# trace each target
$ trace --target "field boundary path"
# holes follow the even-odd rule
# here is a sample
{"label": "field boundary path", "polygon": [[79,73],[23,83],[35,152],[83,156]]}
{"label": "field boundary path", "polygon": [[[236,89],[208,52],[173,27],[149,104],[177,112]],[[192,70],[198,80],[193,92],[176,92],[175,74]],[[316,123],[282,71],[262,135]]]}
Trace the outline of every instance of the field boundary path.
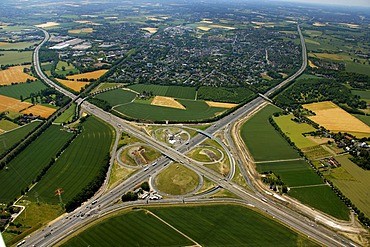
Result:
{"label": "field boundary path", "polygon": [[196,246],[203,247],[193,239],[188,236],[184,233],[179,230],[164,220],[152,212],[148,210],[145,210],[146,212],[154,217],[171,228],[172,229],[174,230],[186,238],[196,244],[194,245]]}
{"label": "field boundary path", "polygon": [[288,187],[291,189],[303,188],[318,187],[323,186],[327,186],[329,185],[324,183],[322,184],[307,185],[299,186]]}
{"label": "field boundary path", "polygon": [[295,158],[293,159],[286,159],[274,160],[264,161],[260,161],[254,162],[255,164],[262,163],[273,163],[282,162],[297,161],[304,160],[304,158]]}

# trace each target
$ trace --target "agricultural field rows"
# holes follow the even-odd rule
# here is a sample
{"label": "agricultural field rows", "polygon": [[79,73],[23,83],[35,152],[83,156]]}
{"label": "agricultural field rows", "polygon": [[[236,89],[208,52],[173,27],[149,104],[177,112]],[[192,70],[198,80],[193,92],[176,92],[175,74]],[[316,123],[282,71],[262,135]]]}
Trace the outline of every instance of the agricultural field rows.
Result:
{"label": "agricultural field rows", "polygon": [[136,94],[130,91],[121,89],[116,89],[111,91],[110,91],[99,94],[96,96],[95,97],[99,99],[107,101],[111,106],[119,105],[122,104],[126,104],[130,102],[135,99],[136,95]]}
{"label": "agricultural field rows", "polygon": [[64,192],[62,196],[64,203],[66,203],[79,193],[86,185],[94,179],[102,165],[104,159],[108,153],[112,142],[113,134],[112,129],[107,125],[94,117],[88,117],[86,121],[82,123],[82,131],[62,154],[55,163],[48,171],[47,173],[33,189],[30,198],[32,201],[37,199],[32,195],[37,192],[41,201],[52,204],[55,204],[59,202],[58,198],[54,196],[54,191],[59,188],[63,188]]}
{"label": "agricultural field rows", "polygon": [[7,64],[19,65],[25,63],[31,63],[32,59],[32,51],[23,51],[21,52],[17,51],[1,51],[0,53],[5,55],[1,56],[0,57],[0,65],[9,65]]}
{"label": "agricultural field rows", "polygon": [[59,116],[53,121],[56,123],[67,123],[72,120],[76,113],[76,108],[77,106],[74,102],[72,105]]}
{"label": "agricultural field rows", "polygon": [[[317,244],[289,229],[275,221],[259,213],[244,207],[232,205],[210,205],[206,206],[170,207],[140,209],[122,213],[117,216],[109,218],[101,222],[84,231],[64,244],[63,246],[78,246],[91,244],[108,245],[120,242],[128,243],[128,245],[153,246],[187,246],[194,245],[194,243],[175,232],[162,222],[144,210],[148,210],[198,243],[203,246],[290,246],[317,246]],[[146,233],[138,237],[138,231]],[[267,231],[268,237],[265,236]]]}
{"label": "agricultural field rows", "polygon": [[[299,158],[298,154],[278,132],[274,128],[268,120],[271,115],[279,110],[269,105],[260,111],[242,126],[241,135],[253,157],[257,161],[256,168],[260,173],[267,172],[271,172],[277,177],[281,179],[284,184],[290,188],[287,194],[293,197],[328,214],[332,215],[341,219],[348,219],[349,212],[346,206],[322,180],[310,166],[304,160],[282,161],[285,159]],[[310,128],[306,126],[298,126],[290,120],[286,121],[284,117],[281,122],[291,128],[289,132],[293,137],[299,135],[299,133]],[[319,196],[321,191],[327,196]],[[262,161],[275,161],[273,162],[260,162]],[[305,141],[300,144],[307,144]],[[263,142],[257,140],[265,140]]]}
{"label": "agricultural field rows", "polygon": [[273,106],[269,105],[264,108],[244,124],[241,130],[241,136],[246,144],[255,161],[264,161],[284,159],[288,159],[299,158],[298,154],[285,140],[274,128],[269,122],[269,117],[274,113],[281,110]]}
{"label": "agricultural field rows", "polygon": [[[69,139],[73,136],[71,133],[61,130],[59,126],[52,125],[34,141],[28,146],[7,165],[8,169],[2,169],[0,172],[0,194],[0,201],[6,203],[12,200],[21,194],[21,191],[32,184],[41,171],[51,160]],[[50,145],[50,140],[53,140],[53,145]]]}
{"label": "agricultural field rows", "polygon": [[182,99],[195,99],[195,92],[196,88],[194,87],[171,86],[165,86],[149,84],[135,84],[127,87],[139,93],[148,92],[152,92],[154,96],[155,95],[160,96],[164,96]]}
{"label": "agricultural field rows", "polygon": [[33,94],[37,93],[42,90],[47,88],[47,86],[40,81],[39,82],[38,80],[30,83],[24,83],[0,87],[0,94],[3,95],[10,97],[15,98],[20,100],[22,96],[24,100],[29,97],[32,93]]}
{"label": "agricultural field rows", "polygon": [[37,127],[41,122],[39,121],[35,121],[23,126],[22,126],[18,128],[7,132],[0,135],[0,155],[1,155],[7,150],[20,141]]}

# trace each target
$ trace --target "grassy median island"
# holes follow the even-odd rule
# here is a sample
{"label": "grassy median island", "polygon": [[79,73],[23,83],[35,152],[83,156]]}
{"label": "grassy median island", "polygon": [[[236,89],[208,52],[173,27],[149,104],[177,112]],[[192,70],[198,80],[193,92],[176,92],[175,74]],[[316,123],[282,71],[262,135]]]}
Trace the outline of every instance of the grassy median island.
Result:
{"label": "grassy median island", "polygon": [[[143,210],[125,211],[121,214],[110,217],[92,226],[66,242],[61,246],[117,246],[117,243],[124,243],[128,246],[185,246],[196,245],[190,239],[204,246],[318,246],[317,244],[268,217],[246,207],[233,205],[205,205],[203,206],[187,206],[161,207],[154,208],[150,207]],[[166,222],[176,229],[190,238],[189,240],[165,224],[161,220]]]}
{"label": "grassy median island", "polygon": [[160,191],[168,194],[175,195],[179,195],[186,194],[192,191],[196,188],[199,183],[199,178],[197,174],[193,171],[189,169],[184,166],[176,163],[170,165],[157,176],[155,181],[157,186]]}

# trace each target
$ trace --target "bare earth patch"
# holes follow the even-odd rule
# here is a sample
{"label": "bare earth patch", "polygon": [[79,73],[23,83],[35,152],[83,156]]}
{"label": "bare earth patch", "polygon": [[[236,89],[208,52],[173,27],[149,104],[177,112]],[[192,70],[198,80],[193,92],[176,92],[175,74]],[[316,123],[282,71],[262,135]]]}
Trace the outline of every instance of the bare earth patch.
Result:
{"label": "bare earth patch", "polygon": [[211,107],[226,108],[232,108],[238,105],[239,104],[230,103],[216,102],[210,101],[206,101],[207,104]]}
{"label": "bare earth patch", "polygon": [[370,127],[358,119],[348,113],[330,101],[325,101],[327,102],[322,102],[303,105],[303,107],[314,112],[315,112],[316,116],[311,116],[308,118],[329,130],[337,132],[335,131],[358,133],[370,134]]}
{"label": "bare earth patch", "polygon": [[173,108],[186,110],[186,109],[183,105],[173,98],[161,96],[155,96],[151,103],[151,105],[154,105],[168,107]]}
{"label": "bare earth patch", "polygon": [[27,79],[31,79],[32,80],[37,79],[23,72],[25,66],[13,66],[15,67],[11,67],[5,70],[1,70],[0,73],[0,85],[9,85],[12,83],[21,83],[26,82]]}
{"label": "bare earth patch", "polygon": [[203,26],[198,26],[197,28],[203,31],[209,31],[211,28]]}

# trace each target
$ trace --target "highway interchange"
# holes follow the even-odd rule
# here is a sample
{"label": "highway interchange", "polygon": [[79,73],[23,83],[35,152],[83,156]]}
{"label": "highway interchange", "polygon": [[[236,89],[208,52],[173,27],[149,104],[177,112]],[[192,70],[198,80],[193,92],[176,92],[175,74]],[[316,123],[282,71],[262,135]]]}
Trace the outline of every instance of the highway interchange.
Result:
{"label": "highway interchange", "polygon": [[[280,202],[257,191],[250,179],[246,170],[239,158],[234,161],[239,167],[253,191],[248,190],[231,181],[232,176],[225,177],[207,168],[198,162],[186,156],[187,152],[221,130],[225,130],[225,135],[230,147],[234,148],[230,132],[230,126],[266,103],[268,97],[301,75],[307,66],[307,54],[304,39],[299,26],[297,26],[302,46],[302,58],[303,62],[301,68],[293,75],[261,96],[256,98],[225,117],[212,124],[205,132],[207,134],[198,134],[189,141],[178,148],[174,149],[156,140],[134,127],[126,121],[95,106],[66,90],[53,82],[42,72],[38,56],[40,48],[49,39],[49,35],[44,29],[45,38],[35,50],[33,58],[34,67],[39,77],[46,83],[67,96],[80,105],[82,110],[91,114],[112,125],[118,133],[125,132],[141,140],[147,144],[154,147],[164,155],[153,165],[139,171],[111,190],[106,191],[106,186],[92,199],[74,211],[54,221],[46,227],[26,237],[26,246],[50,246],[55,244],[91,221],[111,212],[127,207],[151,204],[157,205],[183,203],[197,203],[226,202],[242,204],[255,207],[275,218],[294,229],[326,246],[348,246],[353,244],[347,239],[325,226],[326,220],[318,224],[312,219],[328,218],[317,211],[304,212],[304,215],[284,205],[284,201]],[[241,199],[207,199],[196,197],[167,199],[158,201],[141,201],[126,203],[114,204],[122,195],[144,181],[149,179],[152,175],[159,172],[172,161],[181,163],[217,184],[216,190],[223,188],[237,195]],[[111,157],[115,157],[116,148],[113,148]],[[337,225],[333,222],[330,226]],[[214,189],[208,193],[216,191]]]}

